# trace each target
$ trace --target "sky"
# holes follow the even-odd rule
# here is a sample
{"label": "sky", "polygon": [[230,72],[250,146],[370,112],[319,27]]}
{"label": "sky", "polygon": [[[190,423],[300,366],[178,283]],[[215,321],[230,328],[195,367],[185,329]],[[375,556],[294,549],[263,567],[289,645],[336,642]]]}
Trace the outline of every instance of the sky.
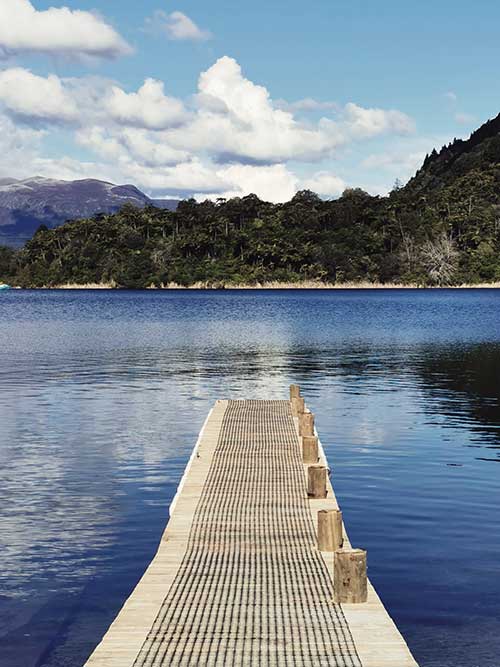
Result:
{"label": "sky", "polygon": [[98,178],[116,183],[132,183],[152,196],[209,198],[243,196],[252,192],[269,201],[287,201],[298,189],[312,189],[325,198],[337,198],[346,187],[361,187],[373,194],[387,194],[397,178],[405,183],[419,167],[427,153],[457,137],[467,137],[476,127],[500,112],[498,23],[500,19],[500,4],[483,0],[473,4],[447,0],[422,0],[418,3],[372,0],[287,0],[209,3],[191,0],[0,0],[0,177],[26,178],[36,175],[59,179]]}

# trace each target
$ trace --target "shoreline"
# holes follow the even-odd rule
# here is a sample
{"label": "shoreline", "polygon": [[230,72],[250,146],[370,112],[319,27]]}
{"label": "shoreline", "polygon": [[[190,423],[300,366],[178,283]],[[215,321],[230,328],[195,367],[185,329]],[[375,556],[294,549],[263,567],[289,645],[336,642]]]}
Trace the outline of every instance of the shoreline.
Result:
{"label": "shoreline", "polygon": [[[151,285],[144,290],[232,290],[294,290],[303,289],[310,290],[314,289],[323,290],[364,290],[371,289],[378,290],[403,289],[407,290],[440,289],[500,289],[500,282],[438,286],[427,286],[408,283],[376,283],[366,282],[326,283],[315,281],[287,282],[269,281],[269,282],[250,284],[243,283],[239,284],[231,283],[214,283],[198,282],[189,286],[185,286],[174,283],[158,286]],[[121,288],[113,283],[91,283],[85,284],[67,283],[58,285],[28,288],[12,287],[16,289],[78,290],[117,290],[130,288]]]}

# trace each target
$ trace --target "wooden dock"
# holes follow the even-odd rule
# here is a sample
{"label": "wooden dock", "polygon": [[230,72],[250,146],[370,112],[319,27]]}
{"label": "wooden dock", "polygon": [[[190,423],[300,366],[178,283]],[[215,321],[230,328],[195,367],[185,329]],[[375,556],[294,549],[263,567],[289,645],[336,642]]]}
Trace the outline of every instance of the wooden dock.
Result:
{"label": "wooden dock", "polygon": [[[417,667],[402,637],[364,574],[361,560],[354,575],[335,582],[333,574],[352,554],[345,530],[340,522],[341,535],[335,536],[335,525],[327,525],[330,516],[339,518],[337,502],[327,474],[320,482],[327,461],[315,435],[312,417],[292,387],[293,401],[217,401],[207,418],[170,510],[170,518],[157,553],[147,570],[87,663],[86,667],[249,666]],[[367,601],[352,603],[334,603],[354,585],[354,598],[364,599],[363,584],[367,584]],[[319,510],[324,520],[320,547],[336,550],[319,551],[317,525]],[[330,542],[344,539],[342,549]]]}

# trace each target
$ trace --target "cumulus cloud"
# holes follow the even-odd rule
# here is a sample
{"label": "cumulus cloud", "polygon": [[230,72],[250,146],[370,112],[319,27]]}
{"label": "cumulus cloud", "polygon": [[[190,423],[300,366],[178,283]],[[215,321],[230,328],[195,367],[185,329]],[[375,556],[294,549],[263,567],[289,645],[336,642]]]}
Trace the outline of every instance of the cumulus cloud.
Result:
{"label": "cumulus cloud", "polygon": [[158,137],[146,131],[134,128],[117,128],[109,130],[100,126],[82,127],[75,135],[77,141],[80,145],[90,149],[104,159],[115,160],[124,163],[135,161],[149,168],[176,164],[191,160],[192,156],[187,152],[174,149],[160,141]]}
{"label": "cumulus cloud", "polygon": [[348,103],[345,107],[344,113],[350,133],[358,138],[366,138],[376,136],[387,132],[391,132],[402,135],[412,134],[415,130],[415,125],[412,119],[402,112],[395,110],[384,110],[376,108],[364,108],[352,103]]}
{"label": "cumulus cloud", "polygon": [[284,164],[267,166],[233,165],[221,169],[216,173],[231,185],[222,195],[228,198],[234,196],[241,196],[251,193],[256,193],[264,200],[276,202],[285,202],[292,198],[298,188],[298,178],[287,169]]}
{"label": "cumulus cloud", "polygon": [[57,8],[53,7],[43,11],[37,11],[29,0],[0,0],[0,56],[31,52],[76,57],[114,58],[131,53],[132,49],[116,30],[97,15],[87,11],[73,10],[66,7]]}
{"label": "cumulus cloud", "polygon": [[38,76],[25,69],[19,67],[0,71],[0,102],[10,114],[28,122],[33,120],[40,121],[66,122],[73,121],[77,118],[78,113],[75,103],[65,91],[60,79],[54,75],[50,75],[46,78]]}
{"label": "cumulus cloud", "polygon": [[[381,135],[404,136],[414,131],[413,121],[400,111],[366,108],[350,103],[312,122],[304,122],[291,110],[282,108],[272,99],[268,90],[245,77],[238,63],[233,58],[223,57],[200,75],[196,93],[185,101],[166,94],[164,82],[149,78],[135,91],[126,90],[116,82],[97,77],[59,78],[54,75],[41,77],[19,67],[0,71],[0,112],[36,130],[71,122],[74,127],[72,153],[83,148],[96,158],[94,162],[88,160],[79,167],[73,157],[65,156],[56,161],[44,157],[40,150],[31,162],[29,170],[55,175],[59,167],[68,178],[72,171],[77,178],[88,171],[112,181],[131,182],[154,194],[214,196],[244,195],[253,192],[270,201],[283,201],[290,198],[297,189],[308,188],[330,198],[341,193],[345,186],[341,178],[324,169],[300,180],[288,163],[320,163],[336,155],[338,150],[358,141],[365,141]],[[301,102],[302,110],[313,109],[314,101]]]}
{"label": "cumulus cloud", "polygon": [[230,162],[253,164],[277,164],[293,160],[314,162],[330,157],[339,147],[352,140],[365,138],[388,132],[405,133],[413,131],[413,123],[409,117],[398,111],[386,111],[379,109],[365,109],[353,104],[346,105],[336,119],[322,118],[314,125],[301,123],[290,111],[285,111],[274,104],[267,89],[244,77],[240,65],[233,59],[225,56],[200,75],[196,100],[197,106],[196,115],[188,125],[180,131],[170,131],[166,137],[172,145],[181,146],[193,151],[205,150],[213,154],[215,160],[221,163]]}
{"label": "cumulus cloud", "polygon": [[301,188],[311,190],[324,197],[338,197],[346,188],[346,184],[344,180],[337,176],[327,171],[321,171],[313,174],[313,176],[302,181]]}
{"label": "cumulus cloud", "polygon": [[212,34],[207,30],[202,29],[190,18],[185,14],[179,11],[175,11],[169,14],[161,10],[157,10],[152,17],[146,18],[146,29],[151,32],[160,32],[166,35],[168,39],[179,41],[205,41],[212,38]]}
{"label": "cumulus cloud", "polygon": [[117,86],[113,86],[111,91],[105,103],[106,108],[113,119],[129,125],[156,130],[164,129],[171,126],[178,125],[186,119],[186,113],[183,103],[177,99],[165,96],[163,82],[149,78],[137,92],[128,94]]}

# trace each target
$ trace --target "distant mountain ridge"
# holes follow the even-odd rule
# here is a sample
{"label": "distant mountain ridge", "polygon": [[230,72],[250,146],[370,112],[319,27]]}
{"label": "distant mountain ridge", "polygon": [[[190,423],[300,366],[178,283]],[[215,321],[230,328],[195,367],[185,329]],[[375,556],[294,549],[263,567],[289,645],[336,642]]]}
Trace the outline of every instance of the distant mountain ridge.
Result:
{"label": "distant mountain ridge", "polygon": [[117,211],[126,203],[130,203],[140,208],[150,205],[175,211],[177,200],[157,200],[149,197],[132,184],[116,185],[112,183],[95,179],[86,179],[71,181],[58,180],[36,176],[21,180],[8,177],[0,178],[0,244],[19,246],[31,237],[38,227],[43,224],[50,228],[56,227],[68,220],[90,217],[99,213],[112,213]]}

